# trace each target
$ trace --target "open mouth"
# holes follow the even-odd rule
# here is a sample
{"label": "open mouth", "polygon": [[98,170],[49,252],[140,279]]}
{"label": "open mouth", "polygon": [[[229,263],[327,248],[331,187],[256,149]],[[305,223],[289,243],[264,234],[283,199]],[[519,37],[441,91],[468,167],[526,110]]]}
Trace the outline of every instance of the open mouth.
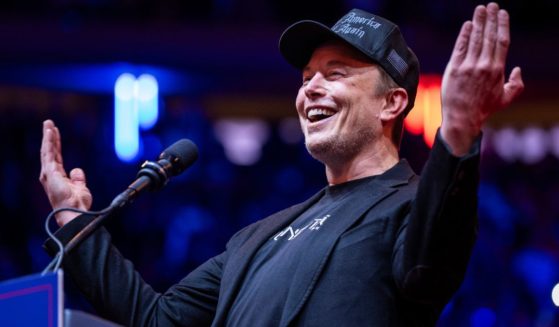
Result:
{"label": "open mouth", "polygon": [[336,112],[336,111],[324,108],[313,108],[307,111],[307,119],[311,122],[316,122],[330,117],[337,113]]}

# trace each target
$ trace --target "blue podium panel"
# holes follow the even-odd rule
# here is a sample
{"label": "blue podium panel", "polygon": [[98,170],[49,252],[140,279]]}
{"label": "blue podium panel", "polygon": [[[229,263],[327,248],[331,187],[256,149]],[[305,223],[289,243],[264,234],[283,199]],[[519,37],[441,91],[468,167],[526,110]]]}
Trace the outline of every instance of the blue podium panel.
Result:
{"label": "blue podium panel", "polygon": [[13,327],[25,327],[29,326],[46,327],[63,327],[63,321],[62,317],[63,309],[63,278],[62,269],[55,273],[49,273],[42,276],[38,274],[26,276],[19,278],[6,281],[0,282],[0,326]]}

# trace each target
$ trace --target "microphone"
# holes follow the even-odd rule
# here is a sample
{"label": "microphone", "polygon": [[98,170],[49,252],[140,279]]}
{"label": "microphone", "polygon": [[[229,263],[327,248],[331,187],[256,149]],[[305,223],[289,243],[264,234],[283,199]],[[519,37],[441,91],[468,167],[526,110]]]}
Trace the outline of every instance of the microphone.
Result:
{"label": "microphone", "polygon": [[110,206],[113,208],[118,208],[123,206],[134,198],[144,190],[155,191],[159,190],[164,187],[170,178],[180,174],[194,163],[198,157],[198,150],[196,145],[191,141],[187,139],[181,139],[170,146],[161,153],[157,162],[151,161],[146,161],[142,164],[135,181],[123,192],[115,197]]}

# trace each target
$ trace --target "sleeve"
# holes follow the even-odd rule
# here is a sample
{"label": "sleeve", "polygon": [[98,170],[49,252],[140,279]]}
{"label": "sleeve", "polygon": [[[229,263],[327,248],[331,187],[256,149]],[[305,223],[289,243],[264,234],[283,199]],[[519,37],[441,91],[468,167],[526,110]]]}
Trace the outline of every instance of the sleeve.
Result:
{"label": "sleeve", "polygon": [[462,283],[477,234],[477,190],[479,179],[480,137],[465,156],[459,157],[453,156],[438,133],[427,163],[422,172],[415,198],[410,209],[399,230],[393,252],[393,270],[396,283],[406,298],[423,303],[446,303]]}
{"label": "sleeve", "polygon": [[[143,280],[130,261],[124,258],[112,244],[110,234],[102,227],[65,256],[63,264],[65,271],[73,280],[84,295],[92,304],[101,316],[127,326],[210,326],[214,317],[218,299],[222,270],[226,255],[225,252],[207,261],[163,294],[157,293]],[[93,218],[85,215],[72,220],[55,234],[65,244],[84,226]],[[56,246],[52,240],[47,240],[45,247],[52,256],[57,250]]]}

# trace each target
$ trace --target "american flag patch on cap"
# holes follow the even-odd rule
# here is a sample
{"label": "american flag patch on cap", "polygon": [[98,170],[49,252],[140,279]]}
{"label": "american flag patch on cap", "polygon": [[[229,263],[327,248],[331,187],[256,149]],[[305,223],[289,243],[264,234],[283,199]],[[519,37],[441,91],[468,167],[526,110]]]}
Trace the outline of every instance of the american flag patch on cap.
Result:
{"label": "american flag patch on cap", "polygon": [[400,74],[403,78],[407,72],[408,68],[408,64],[398,55],[394,49],[392,49],[389,54],[387,59],[392,65]]}

